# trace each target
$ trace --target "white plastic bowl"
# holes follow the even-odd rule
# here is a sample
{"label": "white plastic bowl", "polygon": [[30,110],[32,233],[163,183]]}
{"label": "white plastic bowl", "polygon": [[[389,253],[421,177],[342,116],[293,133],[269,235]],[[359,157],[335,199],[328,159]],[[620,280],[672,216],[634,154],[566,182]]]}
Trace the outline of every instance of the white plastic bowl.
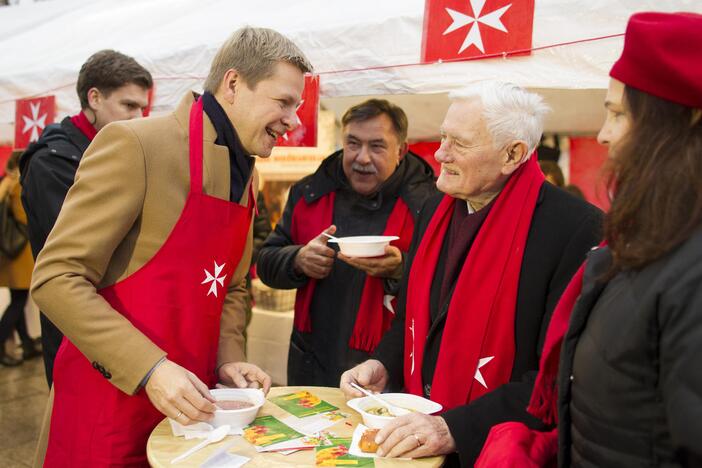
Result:
{"label": "white plastic bowl", "polygon": [[385,255],[385,247],[392,241],[399,239],[399,236],[353,236],[349,237],[342,237],[335,239],[329,239],[328,243],[338,243],[341,253],[349,257],[376,257]]}
{"label": "white plastic bowl", "polygon": [[254,406],[237,410],[225,410],[219,409],[215,411],[214,418],[210,425],[217,427],[227,424],[233,428],[242,428],[251,423],[256,417],[260,409],[266,401],[263,392],[259,389],[213,389],[209,391],[216,400],[239,400],[252,402]]}
{"label": "white plastic bowl", "polygon": [[[434,414],[442,409],[442,405],[422,397],[406,393],[387,393],[379,396],[390,403],[403,408],[426,414]],[[379,403],[369,397],[362,397],[353,399],[348,401],[347,405],[362,415],[364,425],[370,428],[376,429],[380,429],[395,417],[389,416],[380,416],[368,413],[365,410],[381,406]]]}

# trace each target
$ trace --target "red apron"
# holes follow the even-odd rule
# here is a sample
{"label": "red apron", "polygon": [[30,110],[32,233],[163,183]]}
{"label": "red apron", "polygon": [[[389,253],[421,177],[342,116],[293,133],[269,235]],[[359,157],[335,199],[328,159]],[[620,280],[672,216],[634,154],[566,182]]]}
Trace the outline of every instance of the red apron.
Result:
{"label": "red apron", "polygon": [[[180,217],[166,241],[155,255],[138,271],[114,285],[98,291],[112,307],[129,319],[131,323],[168,354],[168,359],[195,373],[200,379],[212,388],[216,382],[215,372],[221,313],[228,286],[244,251],[255,201],[251,186],[248,207],[207,195],[202,192],[203,156],[202,142],[203,128],[202,100],[193,103],[190,114],[190,192]],[[147,466],[146,443],[151,432],[164,416],[153,407],[143,389],[133,396],[125,394],[110,383],[69,340],[64,339],[55,362],[54,401],[45,467]]]}

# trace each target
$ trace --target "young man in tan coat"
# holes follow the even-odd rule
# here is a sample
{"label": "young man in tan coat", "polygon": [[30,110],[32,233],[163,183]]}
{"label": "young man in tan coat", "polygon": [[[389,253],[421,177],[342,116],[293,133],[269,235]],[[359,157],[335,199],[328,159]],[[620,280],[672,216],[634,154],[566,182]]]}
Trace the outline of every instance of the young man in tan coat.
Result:
{"label": "young man in tan coat", "polygon": [[[269,156],[278,136],[297,126],[295,113],[304,85],[303,74],[312,68],[302,52],[290,40],[268,29],[242,28],[226,41],[214,58],[202,98],[188,92],[172,115],[110,124],[100,132],[84,156],[57,223],[38,258],[31,296],[67,337],[58,355],[54,372],[53,401],[45,461],[47,466],[144,465],[147,436],[164,415],[184,424],[211,420],[215,407],[207,389],[217,382],[236,387],[261,386],[267,392],[271,379],[257,367],[244,361],[245,291],[244,278],[249,267],[252,241],[251,221],[257,183],[252,155]],[[45,451],[40,447],[37,462],[41,462]]]}

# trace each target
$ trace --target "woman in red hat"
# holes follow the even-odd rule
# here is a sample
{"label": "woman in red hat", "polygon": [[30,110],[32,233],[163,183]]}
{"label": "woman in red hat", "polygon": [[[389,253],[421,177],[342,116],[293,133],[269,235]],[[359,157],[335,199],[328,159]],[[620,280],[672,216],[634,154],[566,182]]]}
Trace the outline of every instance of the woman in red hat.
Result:
{"label": "woman in red hat", "polygon": [[702,197],[702,48],[702,15],[687,13],[640,13],[632,16],[627,27],[623,56],[613,65],[605,106],[608,114],[597,140],[609,148],[610,157],[612,205],[605,221],[605,240],[608,245],[593,251],[562,297],[550,326],[529,411],[550,425],[559,424],[552,432],[534,432],[515,422],[494,426],[476,466],[544,466],[554,463],[557,449],[559,466],[702,466]]}

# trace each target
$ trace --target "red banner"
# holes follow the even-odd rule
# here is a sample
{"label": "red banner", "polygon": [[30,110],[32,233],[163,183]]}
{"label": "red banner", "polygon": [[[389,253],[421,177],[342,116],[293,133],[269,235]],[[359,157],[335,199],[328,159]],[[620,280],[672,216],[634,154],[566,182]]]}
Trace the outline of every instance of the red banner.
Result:
{"label": "red banner", "polygon": [[441,164],[437,162],[434,156],[440,146],[440,142],[436,141],[428,141],[424,142],[417,142],[409,144],[409,150],[421,157],[432,167],[435,177],[439,177]]}
{"label": "red banner", "polygon": [[27,99],[20,99],[16,101],[15,128],[15,136],[14,147],[18,149],[24,149],[32,142],[37,140],[46,126],[54,122],[55,110],[55,96],[51,95],[37,98]]}
{"label": "red banner", "polygon": [[147,117],[149,116],[153,106],[155,91],[155,83],[153,83],[152,87],[149,89],[148,94],[148,103],[146,108],[142,110],[142,115],[143,117]]}
{"label": "red banner", "polygon": [[305,86],[303,91],[300,105],[296,112],[297,117],[300,125],[295,130],[288,132],[279,138],[276,145],[287,147],[317,147],[317,128],[319,104],[319,75],[305,75]]}
{"label": "red banner", "polygon": [[4,177],[5,173],[5,169],[7,161],[12,153],[12,146],[6,146],[2,145],[4,146],[0,146],[0,177]]}
{"label": "red banner", "polygon": [[607,195],[605,175],[603,171],[603,167],[608,157],[608,151],[606,147],[598,143],[594,137],[575,137],[570,139],[570,171],[569,183],[577,186],[583,193],[587,201],[597,206],[606,212],[609,209],[610,203]]}
{"label": "red banner", "polygon": [[470,58],[531,48],[534,10],[534,0],[426,0],[422,44],[422,62],[434,62],[440,59]]}

